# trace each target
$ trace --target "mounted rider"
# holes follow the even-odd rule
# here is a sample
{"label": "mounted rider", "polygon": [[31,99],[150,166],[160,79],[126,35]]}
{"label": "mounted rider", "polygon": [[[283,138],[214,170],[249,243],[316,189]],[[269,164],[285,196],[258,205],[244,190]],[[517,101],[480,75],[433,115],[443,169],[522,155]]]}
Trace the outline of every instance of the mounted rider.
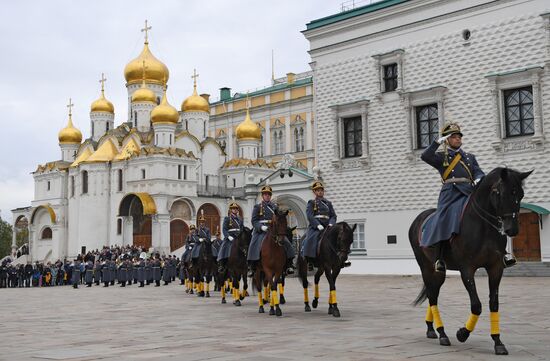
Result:
{"label": "mounted rider", "polygon": [[201,211],[201,214],[198,219],[198,223],[199,223],[195,238],[197,242],[196,243],[192,251],[192,260],[198,259],[200,255],[200,251],[202,247],[202,243],[206,241],[211,242],[211,234],[209,229],[206,225],[206,220],[204,216],[204,212]]}
{"label": "mounted rider", "polygon": [[[424,226],[420,243],[421,247],[436,247],[436,253],[435,269],[439,272],[443,272],[447,269],[442,257],[446,243],[455,235],[460,233],[461,215],[470,195],[474,191],[474,186],[478,184],[485,175],[478,164],[475,155],[465,152],[462,148],[462,134],[460,126],[455,123],[448,123],[443,129],[441,137],[433,142],[421,155],[421,159],[436,169],[440,173],[443,185],[440,192],[437,209],[427,220]],[[512,255],[506,254],[503,261],[506,267],[512,266],[516,262]],[[444,152],[437,152],[440,145],[444,146]]]}
{"label": "mounted rider", "polygon": [[183,252],[182,256],[182,260],[185,262],[191,262],[191,259],[192,251],[195,245],[198,241],[198,238],[196,234],[196,226],[192,223],[189,228],[189,233],[186,238],[184,254]]}
{"label": "mounted rider", "polygon": [[331,202],[324,198],[324,184],[320,181],[314,181],[311,188],[315,196],[313,200],[308,201],[306,209],[306,214],[309,222],[309,226],[302,244],[302,256],[306,258],[311,269],[316,262],[320,239],[325,232],[336,223],[337,217]]}
{"label": "mounted rider", "polygon": [[217,262],[218,260],[218,269],[219,273],[225,273],[226,269],[227,261],[230,255],[231,247],[233,241],[239,234],[243,229],[243,220],[239,214],[239,207],[237,203],[233,201],[229,206],[229,215],[225,217],[223,223],[222,227],[222,231],[224,236],[218,255]]}
{"label": "mounted rider", "polygon": [[[252,277],[258,261],[260,260],[260,255],[262,243],[266,235],[272,220],[272,219],[278,208],[277,204],[271,201],[272,193],[272,189],[269,185],[265,185],[260,190],[262,201],[254,206],[251,219],[253,229],[251,241],[247,258],[250,270],[248,277]],[[294,269],[293,260],[295,256],[295,252],[289,240],[285,236],[283,243],[287,257],[286,274],[294,274]]]}

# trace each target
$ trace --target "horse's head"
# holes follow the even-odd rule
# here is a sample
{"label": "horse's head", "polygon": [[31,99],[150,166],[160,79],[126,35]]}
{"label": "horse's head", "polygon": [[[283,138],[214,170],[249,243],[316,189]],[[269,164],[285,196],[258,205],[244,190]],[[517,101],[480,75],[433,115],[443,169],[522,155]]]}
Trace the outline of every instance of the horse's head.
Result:
{"label": "horse's head", "polygon": [[351,246],[353,243],[353,234],[358,224],[354,224],[351,228],[347,222],[339,222],[331,229],[330,234],[333,239],[334,239],[336,248],[333,250],[336,252],[340,265],[344,266],[343,265],[346,261],[351,251]]}
{"label": "horse's head", "polygon": [[533,171],[525,172],[520,172],[506,168],[495,168],[484,180],[480,186],[489,192],[489,201],[495,212],[495,215],[502,232],[511,237],[517,235],[519,230],[518,222],[519,218],[520,202],[524,195],[523,186],[523,180],[527,178]]}
{"label": "horse's head", "polygon": [[243,227],[243,229],[238,235],[236,239],[237,245],[240,250],[246,255],[247,254],[251,239],[252,231],[252,230],[247,227]]}
{"label": "horse's head", "polygon": [[287,234],[288,229],[287,220],[287,216],[289,212],[289,210],[282,210],[276,209],[272,219],[272,231],[274,235],[281,236],[286,236]]}

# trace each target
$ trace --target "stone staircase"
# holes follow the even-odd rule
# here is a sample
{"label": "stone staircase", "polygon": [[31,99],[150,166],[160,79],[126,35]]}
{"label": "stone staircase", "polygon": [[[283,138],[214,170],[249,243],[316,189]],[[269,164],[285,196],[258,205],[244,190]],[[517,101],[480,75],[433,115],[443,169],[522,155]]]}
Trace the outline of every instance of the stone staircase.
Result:
{"label": "stone staircase", "polygon": [[[550,262],[518,262],[515,266],[508,268],[504,269],[503,276],[510,277],[550,277]],[[475,273],[478,275],[487,276],[485,269],[480,269]]]}

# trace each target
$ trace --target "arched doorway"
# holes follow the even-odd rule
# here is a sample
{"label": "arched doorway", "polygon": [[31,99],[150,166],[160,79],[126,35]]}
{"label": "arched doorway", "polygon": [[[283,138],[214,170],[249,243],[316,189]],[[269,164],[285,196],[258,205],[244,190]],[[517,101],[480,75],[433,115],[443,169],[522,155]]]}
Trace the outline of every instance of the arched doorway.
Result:
{"label": "arched doorway", "polygon": [[183,220],[179,219],[173,219],[170,223],[170,252],[173,252],[178,249],[184,246],[185,240],[189,232],[188,226]]}
{"label": "arched doorway", "polygon": [[193,212],[191,207],[188,202],[188,201],[181,199],[177,199],[179,200],[174,201],[170,209],[170,215],[171,219],[175,219],[190,220],[192,219]]}
{"label": "arched doorway", "polygon": [[152,246],[152,215],[156,213],[156,206],[152,197],[146,193],[129,193],[121,201],[119,209],[119,216],[131,216],[133,225],[133,245],[143,248],[148,249]]}
{"label": "arched doorway", "polygon": [[298,240],[305,232],[308,225],[307,218],[305,214],[305,210],[307,205],[305,201],[298,197],[291,195],[280,195],[276,197],[276,202],[280,209],[288,209],[289,213],[287,218],[288,226],[291,227],[296,227],[296,231],[294,233],[294,241]]}
{"label": "arched doorway", "polygon": [[206,225],[210,230],[212,236],[214,236],[218,230],[221,232],[220,225],[220,214],[216,206],[210,203],[204,203],[199,209],[197,215],[197,220],[204,210],[204,216],[206,220]]}
{"label": "arched doorway", "polygon": [[16,235],[16,247],[19,248],[26,244],[25,250],[22,250],[22,254],[28,254],[29,230],[29,222],[26,216],[22,215],[17,218],[14,226],[14,230]]}

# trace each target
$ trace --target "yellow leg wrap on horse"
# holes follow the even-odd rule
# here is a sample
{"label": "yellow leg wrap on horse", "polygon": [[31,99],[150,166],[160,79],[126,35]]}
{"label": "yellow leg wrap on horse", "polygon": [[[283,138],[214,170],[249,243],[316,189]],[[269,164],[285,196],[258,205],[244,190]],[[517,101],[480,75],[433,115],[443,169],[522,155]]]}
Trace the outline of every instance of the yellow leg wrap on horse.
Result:
{"label": "yellow leg wrap on horse", "polygon": [[336,290],[332,290],[331,292],[330,290],[330,300],[331,300],[330,304],[335,304],[337,303]]}
{"label": "yellow leg wrap on horse", "polygon": [[476,325],[479,318],[479,315],[471,314],[470,315],[466,323],[465,322],[465,327],[468,331],[472,332],[475,328]]}
{"label": "yellow leg wrap on horse", "polygon": [[269,299],[269,288],[265,287],[264,288],[264,299],[267,300]]}
{"label": "yellow leg wrap on horse", "polygon": [[307,303],[309,302],[308,289],[309,288],[305,288],[303,289],[304,293],[304,302]]}
{"label": "yellow leg wrap on horse", "polygon": [[278,294],[276,290],[272,290],[271,292],[271,296],[273,301],[273,305],[278,305],[279,303]]}
{"label": "yellow leg wrap on horse", "polygon": [[432,313],[434,321],[435,328],[437,329],[444,326],[443,325],[442,320],[441,320],[439,312],[438,307],[437,305],[432,305],[431,308]]}
{"label": "yellow leg wrap on horse", "polygon": [[262,294],[260,291],[258,294],[258,298],[259,306],[263,306],[263,299]]}
{"label": "yellow leg wrap on horse", "polygon": [[433,315],[431,309],[432,308],[428,305],[426,312],[426,314],[425,321],[429,322],[433,322]]}
{"label": "yellow leg wrap on horse", "polygon": [[225,287],[222,287],[221,290],[221,294],[222,298],[225,298],[226,294],[225,289]]}
{"label": "yellow leg wrap on horse", "polygon": [[320,297],[319,294],[319,284],[315,284],[314,291],[315,289],[314,293],[314,297],[316,298],[319,298]]}
{"label": "yellow leg wrap on horse", "polygon": [[278,285],[279,292],[280,294],[284,294],[284,286],[281,284]]}
{"label": "yellow leg wrap on horse", "polygon": [[235,301],[239,299],[239,293],[238,289],[234,288],[232,292],[233,293],[233,297]]}
{"label": "yellow leg wrap on horse", "polygon": [[500,334],[499,321],[499,313],[498,311],[496,312],[490,312],[490,319],[491,331],[491,335],[495,335]]}

